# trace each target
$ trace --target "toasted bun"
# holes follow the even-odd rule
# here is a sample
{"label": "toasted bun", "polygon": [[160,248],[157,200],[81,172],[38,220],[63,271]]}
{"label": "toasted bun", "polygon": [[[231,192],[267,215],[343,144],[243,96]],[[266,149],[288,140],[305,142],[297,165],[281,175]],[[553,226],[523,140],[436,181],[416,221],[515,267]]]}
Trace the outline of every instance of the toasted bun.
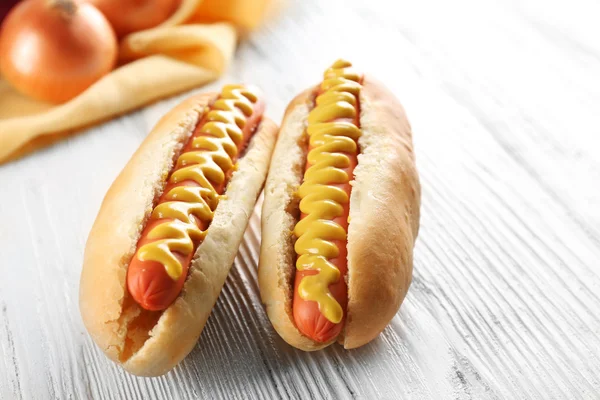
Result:
{"label": "toasted bun", "polygon": [[205,108],[218,94],[202,94],[188,99],[164,116],[140,146],[112,185],[105,197],[87,242],[80,284],[80,309],[84,324],[95,342],[109,358],[120,364],[129,372],[143,376],[157,376],[165,373],[181,361],[194,347],[217,299],[236,254],[257,198],[263,186],[278,127],[271,121],[264,117],[228,185],[225,198],[220,201],[205,239],[198,248],[192,261],[189,274],[181,293],[175,302],[162,313],[143,310],[132,300],[126,289],[126,270],[134,254],[142,229],[150,215],[155,200],[160,196],[175,159],[191,135]]}
{"label": "toasted bun", "polygon": [[[338,340],[347,349],[362,346],[376,337],[387,325],[396,313],[406,294],[412,278],[412,254],[419,227],[420,186],[414,160],[411,129],[402,106],[386,88],[371,77],[365,76],[360,94],[360,119],[362,134],[358,141],[361,151],[359,155],[350,200],[350,222],[348,230],[348,304],[346,325]],[[302,181],[306,157],[307,139],[304,133],[309,112],[313,106],[315,89],[311,89],[297,96],[286,111],[272,160],[266,184],[262,215],[262,241],[258,275],[261,297],[274,328],[286,342],[302,350],[311,351],[325,347],[331,343],[318,343],[300,333],[295,324],[292,313],[293,283],[295,268],[294,238],[292,232],[299,216],[297,191]]]}

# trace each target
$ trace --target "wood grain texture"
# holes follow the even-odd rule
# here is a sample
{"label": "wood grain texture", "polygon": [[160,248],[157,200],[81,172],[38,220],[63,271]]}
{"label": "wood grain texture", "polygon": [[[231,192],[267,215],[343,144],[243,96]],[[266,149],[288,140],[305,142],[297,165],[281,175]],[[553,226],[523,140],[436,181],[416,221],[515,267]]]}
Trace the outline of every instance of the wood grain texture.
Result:
{"label": "wood grain texture", "polygon": [[80,319],[76,298],[85,240],[107,188],[156,121],[186,95],[166,100],[95,128],[17,162],[0,167],[0,399],[298,398],[461,399],[600,399],[600,161],[600,47],[599,2],[588,0],[549,2],[538,0],[371,1],[349,0],[291,2],[281,14],[242,44],[227,75],[207,89],[214,89],[226,82],[250,82],[262,87],[269,101],[267,113],[278,122],[293,95],[319,80],[322,70],[337,57],[347,57],[388,84],[402,101],[413,126],[417,160],[423,188],[422,223],[415,253],[414,280],[402,309],[377,341],[351,352],[336,346],[310,355],[289,347],[273,332],[259,300],[256,273],[260,228],[258,212],[253,216],[234,267],[197,347],[180,366],[164,377],[153,379],[134,378],[108,362],[87,336]]}

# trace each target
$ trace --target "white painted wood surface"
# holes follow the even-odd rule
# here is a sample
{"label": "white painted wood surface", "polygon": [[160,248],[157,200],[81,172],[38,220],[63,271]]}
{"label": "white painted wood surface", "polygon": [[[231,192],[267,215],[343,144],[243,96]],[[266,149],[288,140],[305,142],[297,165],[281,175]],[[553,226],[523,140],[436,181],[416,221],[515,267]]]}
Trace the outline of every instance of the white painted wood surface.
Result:
{"label": "white painted wood surface", "polygon": [[155,122],[184,96],[169,99],[87,131],[53,147],[0,168],[0,399],[294,398],[465,399],[600,399],[600,4],[596,1],[491,0],[415,1],[304,0],[292,3],[275,19],[241,45],[226,76],[209,88],[231,81],[252,82],[262,87],[268,97],[268,115],[279,121],[289,100],[299,91],[318,80],[323,69],[338,56],[347,57],[388,84],[404,104],[412,124],[423,191],[421,231],[416,249],[414,280],[401,311],[377,341],[353,352],[334,347],[315,353],[303,353],[287,346],[273,331],[259,301],[256,277],[259,238],[259,214],[253,216],[235,265],[197,347],[175,371],[155,380],[131,377],[105,359],[87,336],[78,313],[78,282],[85,241],[105,191]]}

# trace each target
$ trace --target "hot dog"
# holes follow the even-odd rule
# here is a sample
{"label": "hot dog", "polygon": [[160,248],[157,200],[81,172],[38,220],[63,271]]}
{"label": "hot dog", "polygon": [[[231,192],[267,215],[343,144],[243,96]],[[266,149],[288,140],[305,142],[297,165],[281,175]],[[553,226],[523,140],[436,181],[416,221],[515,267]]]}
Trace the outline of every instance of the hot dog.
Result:
{"label": "hot dog", "polygon": [[306,351],[321,349],[337,341],[347,348],[359,347],[374,339],[396,314],[408,290],[412,277],[413,247],[418,234],[420,213],[420,185],[414,159],[411,127],[399,102],[385,87],[370,76],[359,74],[348,61],[338,60],[325,72],[323,82],[299,95],[289,105],[281,127],[268,175],[262,212],[262,237],[258,276],[261,298],[274,328],[287,343]]}
{"label": "hot dog", "polygon": [[108,357],[135,375],[156,376],[164,374],[180,362],[192,349],[201,333],[232,264],[256,201],[264,183],[277,132],[276,125],[264,116],[264,101],[255,88],[239,85],[227,85],[221,92],[198,95],[185,101],[164,116],[140,146],[107,192],[87,241],[80,284],[80,309],[83,321],[92,338]]}

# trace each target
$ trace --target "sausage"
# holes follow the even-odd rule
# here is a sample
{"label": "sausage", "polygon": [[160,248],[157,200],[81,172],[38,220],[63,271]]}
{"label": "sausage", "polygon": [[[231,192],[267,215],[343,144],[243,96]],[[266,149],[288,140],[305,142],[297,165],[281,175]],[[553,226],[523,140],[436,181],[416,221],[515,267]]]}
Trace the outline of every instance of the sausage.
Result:
{"label": "sausage", "polygon": [[[350,70],[337,68],[334,66],[326,75],[325,81],[318,92],[317,105],[309,116],[308,134],[310,138],[303,182],[299,191],[301,199],[300,208],[301,212],[300,221],[295,230],[305,231],[309,229],[310,224],[320,223],[331,221],[337,225],[335,236],[312,238],[325,241],[337,248],[337,254],[332,257],[325,257],[337,271],[337,278],[327,286],[328,292],[327,296],[332,296],[339,306],[337,321],[326,317],[318,302],[303,298],[301,284],[307,277],[322,273],[307,262],[308,268],[300,268],[301,260],[297,264],[294,287],[293,304],[293,315],[296,326],[301,333],[319,343],[331,342],[339,335],[344,325],[348,300],[348,292],[346,280],[347,270],[347,242],[349,207],[351,188],[350,182],[353,178],[353,171],[357,164],[358,145],[356,142],[360,134],[359,107],[354,84],[360,82],[360,77]],[[326,194],[318,195],[314,191],[322,191],[325,186],[343,191],[335,215],[326,215],[321,211],[312,211],[320,214],[315,221],[306,221],[306,228],[300,227],[318,201],[336,201]],[[310,169],[319,168],[319,162],[329,168],[333,165],[341,174],[339,179],[333,182],[321,177],[317,171],[313,172],[315,178],[311,178]],[[317,248],[309,244],[305,252],[313,254],[321,252]],[[331,153],[344,156],[335,161],[328,162],[324,157],[332,157]],[[316,202],[302,204],[311,196],[322,196]],[[318,135],[329,135],[330,139],[326,140]],[[349,146],[350,151],[341,151],[345,146]],[[295,232],[300,240],[303,232]],[[301,252],[296,245],[296,251],[301,258]],[[314,179],[318,180],[318,184],[314,186]]]}
{"label": "sausage", "polygon": [[[144,309],[153,311],[164,310],[176,299],[181,291],[187,277],[190,264],[196,250],[201,243],[208,228],[220,196],[224,193],[229,178],[235,169],[235,163],[256,129],[262,117],[265,105],[263,101],[254,97],[254,103],[250,102],[246,105],[234,104],[239,112],[236,118],[238,128],[242,124],[241,138],[234,147],[220,141],[231,161],[221,155],[215,156],[213,165],[206,159],[210,153],[219,150],[215,146],[213,129],[219,121],[220,116],[219,111],[231,106],[236,100],[228,97],[225,89],[218,99],[207,109],[197,125],[190,139],[183,149],[174,168],[169,175],[163,193],[157,201],[150,218],[142,231],[136,250],[127,270],[127,288],[134,300]],[[200,177],[186,170],[197,164],[199,160],[205,160],[207,166]],[[156,246],[156,242],[170,240],[174,249],[166,248],[164,242]],[[146,255],[148,246],[154,242],[154,254],[150,256]],[[171,217],[164,216],[166,209]],[[194,204],[193,209],[188,206]]]}
{"label": "sausage", "polygon": [[[320,343],[326,343],[337,337],[340,333],[345,321],[345,315],[341,322],[336,324],[329,321],[321,313],[316,302],[306,301],[299,296],[298,291],[300,282],[305,276],[314,275],[317,271],[307,270],[296,272],[294,288],[294,296],[293,307],[294,319],[299,330],[305,335]],[[329,285],[329,289],[333,296],[341,306],[345,314],[348,298],[345,278],[347,274],[347,250],[346,241],[340,240],[334,240],[331,242],[339,248],[339,256],[330,260],[340,271],[341,277],[336,283]],[[339,217],[334,218],[333,221],[343,227],[346,232],[348,231],[348,225],[349,203],[343,204],[343,215]],[[348,176],[352,176],[353,171],[357,164],[357,159],[356,154],[347,154],[350,161],[349,167],[344,169]],[[341,188],[350,196],[351,187],[350,184],[337,184],[336,186]],[[302,212],[301,219],[305,218],[306,214]]]}

